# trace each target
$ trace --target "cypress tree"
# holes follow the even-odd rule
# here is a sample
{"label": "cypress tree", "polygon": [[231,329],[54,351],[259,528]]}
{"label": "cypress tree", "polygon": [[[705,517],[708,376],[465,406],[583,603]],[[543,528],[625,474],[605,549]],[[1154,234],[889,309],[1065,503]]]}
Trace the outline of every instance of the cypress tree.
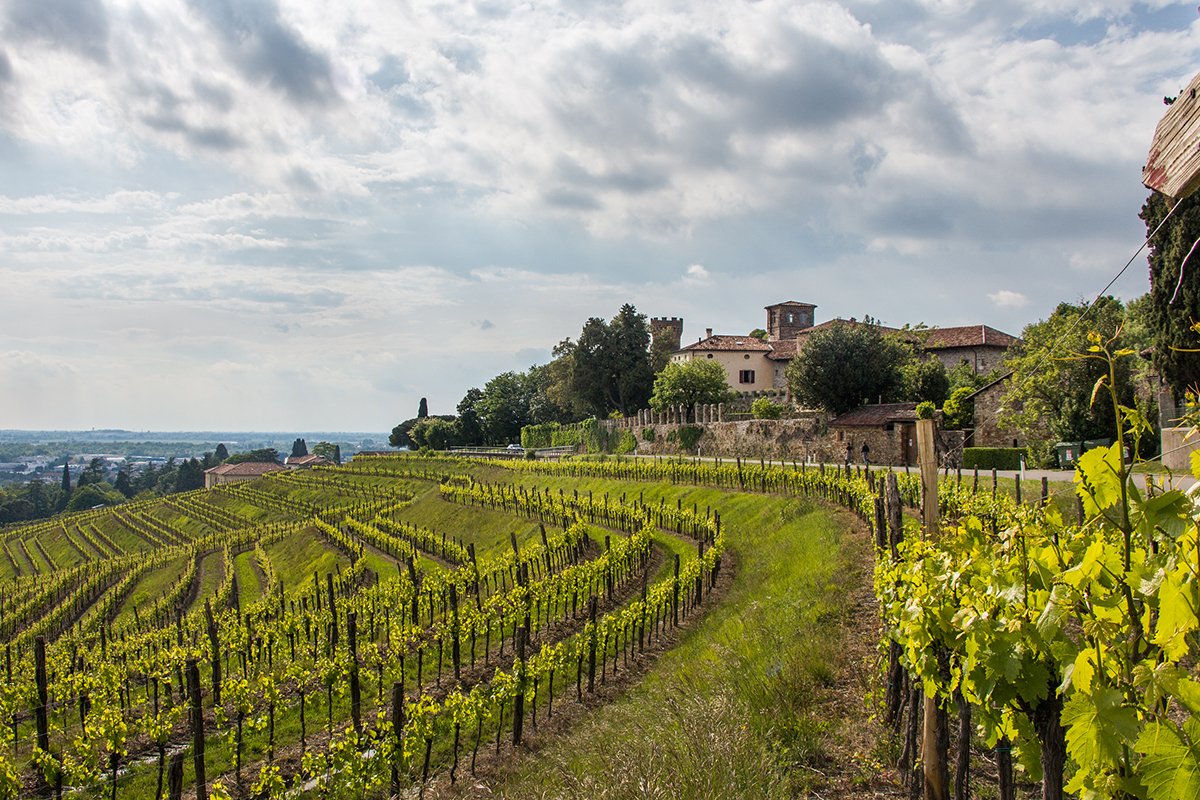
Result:
{"label": "cypress tree", "polygon": [[418,419],[428,418],[428,407],[426,398],[422,397],[420,400],[417,416]]}
{"label": "cypress tree", "polygon": [[69,468],[69,464],[64,464],[61,484],[61,488],[64,493],[68,495],[70,494],[72,489],[71,485]]}
{"label": "cypress tree", "polygon": [[340,449],[340,445],[335,445],[334,458],[334,462],[340,465],[342,463]]}
{"label": "cypress tree", "polygon": [[219,443],[216,448],[214,454],[215,459],[219,462],[222,462],[229,457],[229,453],[226,447],[223,443]]}

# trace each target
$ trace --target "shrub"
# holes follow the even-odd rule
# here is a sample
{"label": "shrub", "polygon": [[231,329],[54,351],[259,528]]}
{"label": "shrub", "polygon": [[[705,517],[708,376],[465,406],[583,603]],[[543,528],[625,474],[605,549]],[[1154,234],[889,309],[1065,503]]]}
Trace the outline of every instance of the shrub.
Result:
{"label": "shrub", "polygon": [[561,427],[558,423],[546,423],[537,425],[529,425],[522,428],[521,435],[521,445],[527,449],[551,446],[555,435]]}
{"label": "shrub", "polygon": [[695,450],[698,442],[706,430],[702,427],[696,426],[687,426],[679,429],[679,439],[680,447],[686,452]]}
{"label": "shrub", "polygon": [[1016,470],[1020,469],[1021,456],[1026,452],[1025,448],[964,448],[963,455],[963,469],[973,469],[977,467],[982,470],[996,469],[1001,470]]}
{"label": "shrub", "polygon": [[655,440],[656,432],[654,427],[647,427],[642,430],[642,437],[644,441],[648,442],[652,442]]}
{"label": "shrub", "polygon": [[784,409],[783,405],[776,404],[764,397],[755,400],[751,408],[753,416],[757,419],[778,419],[782,416]]}
{"label": "shrub", "polygon": [[621,436],[617,444],[615,451],[618,455],[626,454],[635,450],[637,446],[637,442],[632,431],[626,429]]}
{"label": "shrub", "polygon": [[916,409],[917,419],[932,419],[936,411],[936,405],[931,401],[926,400],[917,404]]}

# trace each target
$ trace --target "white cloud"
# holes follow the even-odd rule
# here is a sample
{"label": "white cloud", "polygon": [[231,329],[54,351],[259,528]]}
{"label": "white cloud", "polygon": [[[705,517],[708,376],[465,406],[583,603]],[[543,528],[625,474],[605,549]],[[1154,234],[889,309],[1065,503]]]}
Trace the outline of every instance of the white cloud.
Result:
{"label": "white cloud", "polygon": [[684,284],[698,286],[707,286],[712,285],[713,281],[709,272],[702,264],[692,264],[687,267],[683,280]]}
{"label": "white cloud", "polygon": [[1021,308],[1027,305],[1028,299],[1025,295],[1014,291],[1002,289],[994,293],[989,293],[988,296],[997,308]]}

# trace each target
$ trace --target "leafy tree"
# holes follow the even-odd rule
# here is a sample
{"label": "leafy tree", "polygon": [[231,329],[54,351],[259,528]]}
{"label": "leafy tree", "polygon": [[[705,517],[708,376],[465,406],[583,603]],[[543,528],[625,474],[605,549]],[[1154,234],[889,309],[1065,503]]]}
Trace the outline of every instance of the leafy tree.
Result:
{"label": "leafy tree", "polygon": [[123,466],[119,471],[115,480],[114,488],[128,498],[134,496],[134,490],[130,478],[129,470]]}
{"label": "leafy tree", "polygon": [[750,332],[749,336],[760,340],[766,342],[768,339],[769,333],[765,330],[760,328],[756,328]]}
{"label": "leafy tree", "polygon": [[423,397],[420,400],[417,415],[417,419],[424,419],[429,416],[428,411],[427,399]]}
{"label": "leafy tree", "polygon": [[102,484],[86,484],[82,487],[79,487],[73,495],[66,507],[67,511],[72,512],[85,510],[100,506],[109,506],[118,505],[125,500],[124,496],[114,490],[105,491]]}
{"label": "leafy tree", "polygon": [[457,422],[459,439],[466,445],[479,445],[484,443],[482,426],[480,420],[480,407],[483,397],[483,392],[475,387],[469,390],[457,406],[458,417]]}
{"label": "leafy tree", "polygon": [[751,409],[753,416],[757,419],[780,419],[785,409],[783,405],[776,404],[764,397],[760,397],[753,402]]}
{"label": "leafy tree", "polygon": [[214,453],[214,457],[217,462],[224,462],[229,456],[228,448],[222,443],[218,443]]}
{"label": "leafy tree", "polygon": [[77,485],[82,486],[92,484],[103,483],[107,465],[103,458],[96,457],[91,459],[89,463],[82,472],[78,481]]}
{"label": "leafy tree", "polygon": [[905,363],[902,369],[905,398],[910,401],[930,401],[939,406],[943,404],[950,392],[950,381],[943,363],[934,355],[923,360],[914,358]]}
{"label": "leafy tree", "polygon": [[943,427],[950,430],[960,430],[972,426],[974,410],[974,401],[966,399],[977,390],[970,387],[961,387],[955,390],[943,405]]}
{"label": "leafy tree", "polygon": [[650,401],[651,408],[659,412],[665,412],[669,406],[685,405],[690,413],[696,404],[723,403],[736,398],[736,393],[728,387],[724,368],[714,361],[700,360],[691,360],[681,363],[670,363],[659,374],[654,383],[654,391]]}
{"label": "leafy tree", "polygon": [[[1122,345],[1119,335],[1125,311],[1120,301],[1110,296],[1098,300],[1085,320],[1078,320],[1087,307],[1061,302],[1048,319],[1027,325],[1022,334],[1022,341],[1011,347],[1004,363],[1013,373],[1010,387],[1003,400],[999,420],[1002,427],[1021,431],[1030,443],[1032,459],[1044,463],[1049,460],[1049,451],[1055,442],[1110,438],[1116,437],[1116,420],[1109,391],[1094,391],[1102,376],[1107,382],[1108,368],[1102,360],[1082,357],[1089,349],[1088,333],[1093,331],[1106,341],[1117,337],[1115,350]],[[1116,390],[1119,403],[1133,407],[1135,403],[1130,356],[1116,360]]]}
{"label": "leafy tree", "polygon": [[400,448],[417,449],[409,434],[410,430],[419,420],[416,418],[411,418],[401,423],[393,428],[388,441],[390,446]]}
{"label": "leafy tree", "polygon": [[519,442],[521,428],[529,423],[529,384],[521,373],[507,372],[495,377],[485,385],[478,407],[485,439],[488,443],[497,444]]}
{"label": "leafy tree", "polygon": [[305,440],[301,438],[297,438],[293,444],[291,454],[292,457],[301,457],[309,455]]}
{"label": "leafy tree", "polygon": [[[262,448],[236,454],[228,458],[225,463],[232,464],[249,462],[262,463],[281,463],[278,452],[273,448]],[[173,465],[173,459],[169,463]]]}
{"label": "leafy tree", "polygon": [[[1149,258],[1151,287],[1147,320],[1154,337],[1154,363],[1178,401],[1190,390],[1200,386],[1200,341],[1191,327],[1200,315],[1200,253],[1193,253],[1192,249],[1200,237],[1200,195],[1194,194],[1178,201],[1173,215],[1149,240]],[[1148,234],[1153,232],[1169,214],[1171,200],[1154,191],[1143,206],[1140,215],[1146,225]]]}
{"label": "leafy tree", "polygon": [[446,450],[453,444],[457,435],[457,429],[451,421],[438,417],[423,419],[413,428],[410,434],[419,447],[428,447],[434,450]]}
{"label": "leafy tree", "polygon": [[598,318],[591,318],[586,322],[576,343],[570,346],[566,341],[561,346],[571,354],[570,392],[587,412],[604,418],[614,409],[625,415],[644,407],[653,390],[654,377],[649,352],[650,334],[645,315],[639,315],[631,304],[625,304],[609,324]]}
{"label": "leafy tree", "polygon": [[340,446],[329,442],[323,441],[315,445],[312,452],[315,455],[323,457],[340,464]]}
{"label": "leafy tree", "polygon": [[876,326],[864,324],[847,324],[839,322],[809,336],[802,351],[789,363],[786,373],[789,390],[803,404],[823,408],[835,414],[845,413],[865,402],[898,400],[902,396],[904,386],[902,369],[911,356],[911,346],[892,337],[884,336]]}
{"label": "leafy tree", "polygon": [[205,481],[203,469],[199,461],[193,457],[179,466],[173,488],[173,492],[183,492],[203,488]]}

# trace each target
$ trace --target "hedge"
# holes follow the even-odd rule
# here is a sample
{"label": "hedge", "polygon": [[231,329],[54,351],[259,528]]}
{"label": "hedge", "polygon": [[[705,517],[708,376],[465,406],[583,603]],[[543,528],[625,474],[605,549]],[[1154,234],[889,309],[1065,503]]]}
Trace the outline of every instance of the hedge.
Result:
{"label": "hedge", "polygon": [[963,448],[963,469],[970,469],[978,468],[982,470],[1019,470],[1021,466],[1021,457],[1026,454],[1025,448]]}

